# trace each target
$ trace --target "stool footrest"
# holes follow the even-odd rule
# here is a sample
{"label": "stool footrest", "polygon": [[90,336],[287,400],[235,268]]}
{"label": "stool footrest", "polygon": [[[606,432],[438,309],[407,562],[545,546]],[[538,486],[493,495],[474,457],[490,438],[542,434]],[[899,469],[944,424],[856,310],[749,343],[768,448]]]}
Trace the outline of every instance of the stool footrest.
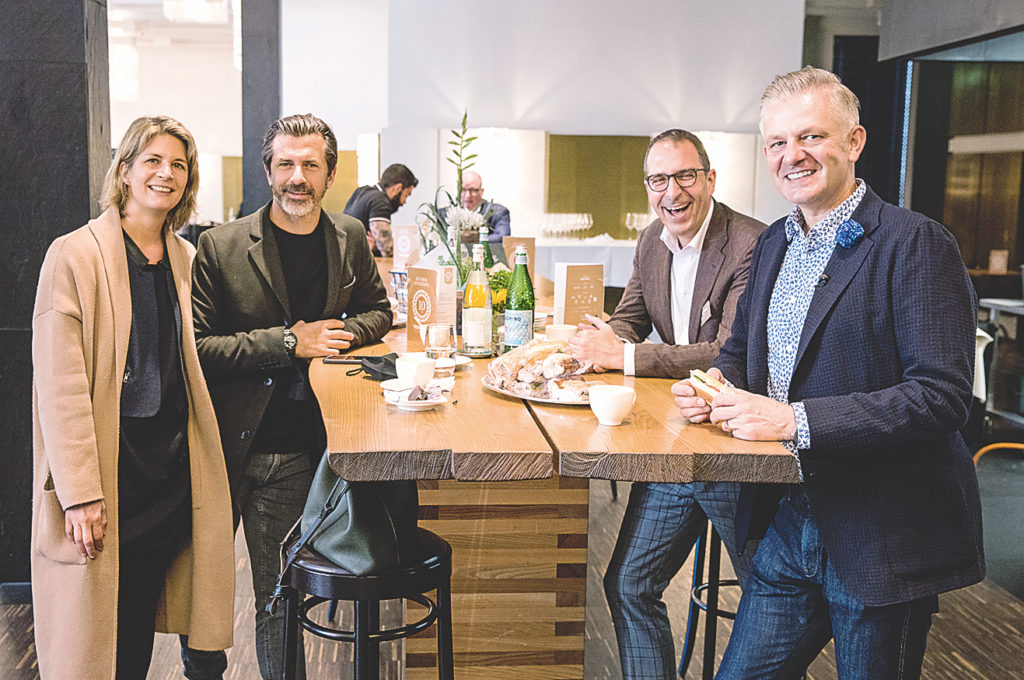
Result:
{"label": "stool footrest", "polygon": [[[370,642],[380,642],[391,641],[408,637],[428,629],[437,620],[439,612],[435,603],[424,595],[410,595],[404,598],[414,601],[427,608],[427,614],[418,621],[401,627],[379,631],[370,632],[367,637]],[[309,596],[300,604],[298,610],[298,619],[303,628],[314,634],[324,638],[342,642],[356,642],[355,632],[326,627],[311,620],[308,613],[313,608],[329,600],[323,597]]]}
{"label": "stool footrest", "polygon": [[[701,593],[705,591],[710,587],[710,583],[702,583],[691,590],[691,600],[697,607],[703,611],[707,612],[707,604],[701,598]],[[718,609],[717,615],[723,618],[734,620],[736,616],[736,612]],[[725,586],[726,587],[739,586],[739,581],[735,579],[726,579],[718,582],[719,587]]]}

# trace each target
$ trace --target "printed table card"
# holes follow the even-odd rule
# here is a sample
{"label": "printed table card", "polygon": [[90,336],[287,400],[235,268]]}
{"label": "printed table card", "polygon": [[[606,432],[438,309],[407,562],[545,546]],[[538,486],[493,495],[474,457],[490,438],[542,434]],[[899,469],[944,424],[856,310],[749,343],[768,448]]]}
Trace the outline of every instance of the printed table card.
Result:
{"label": "printed table card", "polygon": [[585,314],[601,317],[604,306],[604,289],[603,264],[590,264],[555,263],[554,324],[573,324],[586,323]]}

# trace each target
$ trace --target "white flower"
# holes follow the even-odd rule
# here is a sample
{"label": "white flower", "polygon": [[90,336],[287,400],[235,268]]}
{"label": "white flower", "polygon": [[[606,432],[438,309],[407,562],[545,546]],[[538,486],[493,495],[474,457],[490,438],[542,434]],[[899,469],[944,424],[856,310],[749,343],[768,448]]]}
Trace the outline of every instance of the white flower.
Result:
{"label": "white flower", "polygon": [[453,205],[447,209],[446,216],[449,225],[456,228],[459,232],[469,229],[479,229],[484,223],[484,218],[480,213],[463,208],[461,205]]}

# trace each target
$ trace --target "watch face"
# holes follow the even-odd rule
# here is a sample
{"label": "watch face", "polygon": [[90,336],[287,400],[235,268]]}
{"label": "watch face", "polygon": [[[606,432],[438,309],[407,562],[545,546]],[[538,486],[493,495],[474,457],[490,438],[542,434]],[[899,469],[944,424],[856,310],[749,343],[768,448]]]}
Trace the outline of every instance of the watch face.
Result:
{"label": "watch face", "polygon": [[294,351],[297,344],[297,339],[293,332],[289,330],[284,330],[284,343],[287,351]]}

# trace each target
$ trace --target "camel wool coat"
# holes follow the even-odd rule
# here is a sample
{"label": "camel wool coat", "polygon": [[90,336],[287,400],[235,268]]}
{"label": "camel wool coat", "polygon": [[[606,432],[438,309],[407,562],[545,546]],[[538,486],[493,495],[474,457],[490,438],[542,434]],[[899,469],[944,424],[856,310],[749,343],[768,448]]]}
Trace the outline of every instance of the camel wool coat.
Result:
{"label": "camel wool coat", "polygon": [[[118,211],[113,207],[80,229],[56,239],[48,251],[41,270],[33,319],[33,365],[34,473],[31,559],[36,650],[42,679],[107,680],[115,677],[118,578],[118,465],[120,393],[127,356],[132,317],[127,258]],[[215,415],[198,360],[193,333],[190,272],[194,248],[178,236],[166,236],[166,251],[173,273],[182,320],[181,354],[189,405],[188,433],[192,496],[192,535],[169,568],[155,623],[156,631],[188,634],[191,647],[217,651],[231,646],[234,595],[233,527],[227,476]],[[108,518],[103,550],[94,561],[82,556],[64,534],[65,508],[104,499]]]}

